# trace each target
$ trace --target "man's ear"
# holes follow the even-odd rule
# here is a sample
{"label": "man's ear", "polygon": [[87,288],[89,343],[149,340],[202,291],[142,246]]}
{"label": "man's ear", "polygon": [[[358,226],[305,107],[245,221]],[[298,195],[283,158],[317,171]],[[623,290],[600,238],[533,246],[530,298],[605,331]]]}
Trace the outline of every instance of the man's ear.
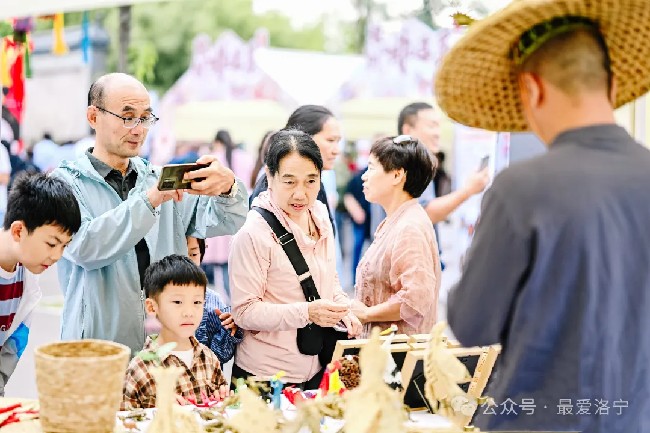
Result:
{"label": "man's ear", "polygon": [[155,314],[157,313],[158,307],[157,302],[153,299],[148,297],[145,301],[145,311],[149,314]]}
{"label": "man's ear", "polygon": [[539,76],[535,74],[527,72],[519,73],[519,84],[523,101],[529,108],[536,108],[543,102],[544,96],[544,88],[543,83]]}
{"label": "man's ear", "polygon": [[11,225],[9,230],[11,234],[13,239],[15,242],[19,242],[21,239],[21,237],[26,235],[27,233],[27,229],[23,221],[14,221]]}
{"label": "man's ear", "polygon": [[98,109],[94,106],[88,106],[87,109],[87,121],[91,128],[96,129]]}
{"label": "man's ear", "polygon": [[617,80],[615,76],[612,76],[611,80],[610,91],[609,99],[612,106],[613,107],[617,106],[616,105],[617,85]]}

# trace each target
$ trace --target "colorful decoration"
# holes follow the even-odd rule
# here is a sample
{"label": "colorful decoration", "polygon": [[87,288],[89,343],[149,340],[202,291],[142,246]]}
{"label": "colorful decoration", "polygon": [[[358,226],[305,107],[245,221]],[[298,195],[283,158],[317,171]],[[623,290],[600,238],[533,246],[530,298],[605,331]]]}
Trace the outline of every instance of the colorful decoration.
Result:
{"label": "colorful decoration", "polygon": [[54,40],[53,49],[53,53],[59,55],[66,54],[69,50],[64,38],[64,17],[63,13],[58,13],[54,15],[53,22]]}
{"label": "colorful decoration", "polygon": [[341,368],[341,364],[340,361],[335,361],[327,365],[320,384],[319,387],[317,397],[323,397],[329,394],[334,394],[341,395],[347,389],[341,380],[339,372]]}
{"label": "colorful decoration", "polygon": [[0,408],[0,428],[4,427],[8,425],[20,422],[39,418],[38,404],[30,402],[20,402],[6,407]]}
{"label": "colorful decoration", "polygon": [[283,384],[280,380],[286,374],[283,370],[271,377],[270,384],[273,391],[272,398],[273,406],[275,410],[281,410],[281,399]]}
{"label": "colorful decoration", "polygon": [[90,38],[89,23],[88,12],[84,12],[82,18],[82,34],[81,47],[83,59],[84,63],[88,63],[90,59]]}

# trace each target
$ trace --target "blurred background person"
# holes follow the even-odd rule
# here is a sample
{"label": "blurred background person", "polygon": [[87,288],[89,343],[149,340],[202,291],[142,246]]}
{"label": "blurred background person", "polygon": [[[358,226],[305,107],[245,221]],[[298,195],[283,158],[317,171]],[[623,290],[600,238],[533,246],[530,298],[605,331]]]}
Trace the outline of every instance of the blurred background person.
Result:
{"label": "blurred background person", "polygon": [[[230,248],[231,236],[212,237],[205,240],[205,255],[201,265],[208,277],[209,284],[214,285],[216,291],[223,294],[224,301],[229,304],[231,296],[228,273],[228,259]],[[252,157],[243,150],[236,147],[229,132],[222,128],[216,134],[212,144],[211,153],[217,157],[221,163],[231,169],[236,177],[246,182],[253,177],[254,161]],[[252,188],[247,183],[246,188]]]}
{"label": "blurred background person", "polygon": [[254,167],[251,176],[250,184],[252,188],[252,186],[256,185],[259,180],[264,174],[264,161],[266,154],[271,135],[277,131],[270,130],[266,132],[263,137],[258,147],[258,152]]}

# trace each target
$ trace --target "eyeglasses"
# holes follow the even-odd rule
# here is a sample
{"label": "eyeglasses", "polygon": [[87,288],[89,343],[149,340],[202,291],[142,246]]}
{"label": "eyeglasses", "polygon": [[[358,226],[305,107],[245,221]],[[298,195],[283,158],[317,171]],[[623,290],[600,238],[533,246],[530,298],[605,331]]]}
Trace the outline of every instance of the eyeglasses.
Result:
{"label": "eyeglasses", "polygon": [[95,107],[101,111],[110,114],[123,120],[125,128],[131,129],[135,128],[141,123],[144,128],[148,129],[154,125],[154,124],[160,119],[153,114],[147,117],[124,117],[100,107]]}
{"label": "eyeglasses", "polygon": [[418,140],[414,138],[409,135],[400,135],[392,139],[393,143],[397,145],[411,143],[418,143]]}

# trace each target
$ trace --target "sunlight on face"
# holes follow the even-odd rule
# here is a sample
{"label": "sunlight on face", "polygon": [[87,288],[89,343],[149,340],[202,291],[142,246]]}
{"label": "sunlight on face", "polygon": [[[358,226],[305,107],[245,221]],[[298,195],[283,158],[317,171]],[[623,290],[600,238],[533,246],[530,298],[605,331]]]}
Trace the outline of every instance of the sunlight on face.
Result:
{"label": "sunlight on face", "polygon": [[439,152],[440,126],[439,118],[434,109],[425,109],[419,111],[417,114],[414,125],[410,128],[409,132],[404,132],[416,138],[421,142],[433,153]]}
{"label": "sunlight on face", "polygon": [[276,204],[291,218],[297,220],[312,207],[317,197],[320,187],[320,174],[315,164],[309,159],[299,155],[296,151],[284,157],[280,162],[278,173],[270,177],[269,186],[271,197]]}
{"label": "sunlight on face", "polygon": [[321,131],[313,136],[312,137],[320,150],[323,161],[323,169],[328,170],[332,169],[337,158],[340,153],[339,144],[341,140],[341,134],[339,122],[336,118],[330,117],[323,125],[323,127]]}
{"label": "sunlight on face", "polygon": [[395,190],[394,178],[395,180],[394,172],[386,172],[381,164],[374,154],[370,154],[368,164],[368,168],[362,176],[363,184],[363,191],[367,201],[382,204],[384,198],[391,194]]}
{"label": "sunlight on face", "polygon": [[171,283],[166,285],[162,293],[158,296],[157,300],[151,300],[157,317],[162,326],[166,341],[178,341],[188,338],[194,334],[200,323],[203,315],[203,306],[205,299],[205,287],[194,285],[178,285]]}
{"label": "sunlight on face", "polygon": [[19,224],[21,228],[19,236],[19,258],[24,267],[34,274],[40,274],[59,260],[63,254],[65,248],[73,237],[57,225],[46,225],[38,227],[31,233],[28,233],[26,228],[23,223],[19,221],[12,224]]}
{"label": "sunlight on face", "polygon": [[[96,146],[111,156],[122,158],[138,156],[149,129],[143,127],[142,123],[133,128],[125,128],[123,120],[111,114],[89,106],[89,110],[94,110],[96,121]],[[119,81],[108,85],[103,108],[117,115],[127,118],[148,118],[152,113],[149,95],[146,89],[139,83],[128,80],[124,82]]]}

